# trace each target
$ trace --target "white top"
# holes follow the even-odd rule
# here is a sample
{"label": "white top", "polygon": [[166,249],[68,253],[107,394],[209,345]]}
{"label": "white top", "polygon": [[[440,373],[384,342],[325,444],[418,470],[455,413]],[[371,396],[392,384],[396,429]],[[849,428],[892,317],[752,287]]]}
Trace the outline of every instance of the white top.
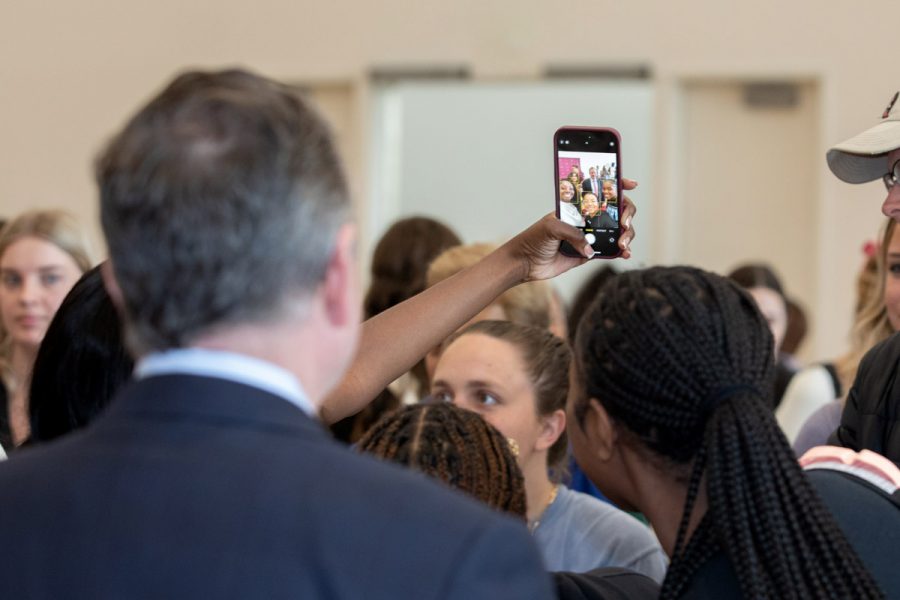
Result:
{"label": "white top", "polygon": [[585,222],[579,210],[573,205],[567,202],[560,202],[560,220],[571,225],[578,227],[584,227]]}
{"label": "white top", "polygon": [[814,365],[800,371],[792,378],[776,411],[776,418],[789,441],[793,444],[802,426],[811,415],[823,406],[836,399],[833,380],[827,370],[822,365]]}
{"label": "white top", "polygon": [[231,352],[194,348],[184,348],[150,354],[139,360],[133,375],[137,380],[161,375],[178,374],[196,375],[227,380],[251,386],[281,397],[295,405],[314,419],[317,415],[315,408],[306,396],[298,379],[290,372],[274,364],[249,356]]}

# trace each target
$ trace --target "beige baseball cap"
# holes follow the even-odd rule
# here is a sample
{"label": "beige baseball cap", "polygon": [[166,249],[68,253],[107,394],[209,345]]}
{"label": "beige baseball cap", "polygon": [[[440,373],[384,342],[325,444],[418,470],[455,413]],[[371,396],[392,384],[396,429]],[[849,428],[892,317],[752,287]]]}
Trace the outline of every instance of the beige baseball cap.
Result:
{"label": "beige baseball cap", "polygon": [[888,153],[900,147],[900,106],[897,102],[900,91],[893,95],[878,124],[871,128],[831,148],[827,153],[826,158],[831,171],[840,179],[849,183],[864,183],[881,178],[888,170],[884,156]]}

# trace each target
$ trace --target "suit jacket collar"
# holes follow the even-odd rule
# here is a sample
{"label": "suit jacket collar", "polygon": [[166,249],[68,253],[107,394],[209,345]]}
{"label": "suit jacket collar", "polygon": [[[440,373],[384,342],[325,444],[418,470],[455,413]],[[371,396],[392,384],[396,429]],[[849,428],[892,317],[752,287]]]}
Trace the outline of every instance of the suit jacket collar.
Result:
{"label": "suit jacket collar", "polygon": [[155,376],[132,382],[125,387],[107,409],[107,418],[114,420],[125,418],[143,418],[214,421],[222,423],[233,422],[235,426],[255,426],[297,432],[315,430],[324,435],[324,427],[286,399],[255,387],[227,380],[194,375],[173,374]]}

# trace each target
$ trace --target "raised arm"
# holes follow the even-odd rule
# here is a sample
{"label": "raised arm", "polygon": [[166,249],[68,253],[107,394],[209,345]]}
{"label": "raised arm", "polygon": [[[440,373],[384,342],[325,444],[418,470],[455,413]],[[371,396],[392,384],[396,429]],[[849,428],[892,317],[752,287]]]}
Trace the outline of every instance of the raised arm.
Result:
{"label": "raised arm", "polygon": [[[581,231],[560,221],[550,213],[476,264],[363,323],[358,352],[343,379],[325,400],[321,408],[321,417],[327,423],[332,423],[359,411],[392,381],[408,370],[430,350],[510,288],[522,282],[551,278],[585,262],[592,252]],[[630,256],[629,245],[635,233],[630,223],[636,209],[626,198],[623,203],[622,232],[620,243],[625,258]],[[560,241],[566,241],[586,254],[584,258],[567,257],[558,252]],[[635,184],[629,181],[625,189],[632,189]]]}

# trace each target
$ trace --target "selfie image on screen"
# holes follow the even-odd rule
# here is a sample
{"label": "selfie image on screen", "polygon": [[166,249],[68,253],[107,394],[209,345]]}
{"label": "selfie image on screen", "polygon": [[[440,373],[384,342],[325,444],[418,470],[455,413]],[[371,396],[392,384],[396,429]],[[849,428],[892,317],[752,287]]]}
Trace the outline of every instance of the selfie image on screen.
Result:
{"label": "selfie image on screen", "polygon": [[616,153],[558,151],[560,210],[560,218],[567,223],[581,228],[587,233],[618,233],[618,215],[619,207],[616,182]]}

